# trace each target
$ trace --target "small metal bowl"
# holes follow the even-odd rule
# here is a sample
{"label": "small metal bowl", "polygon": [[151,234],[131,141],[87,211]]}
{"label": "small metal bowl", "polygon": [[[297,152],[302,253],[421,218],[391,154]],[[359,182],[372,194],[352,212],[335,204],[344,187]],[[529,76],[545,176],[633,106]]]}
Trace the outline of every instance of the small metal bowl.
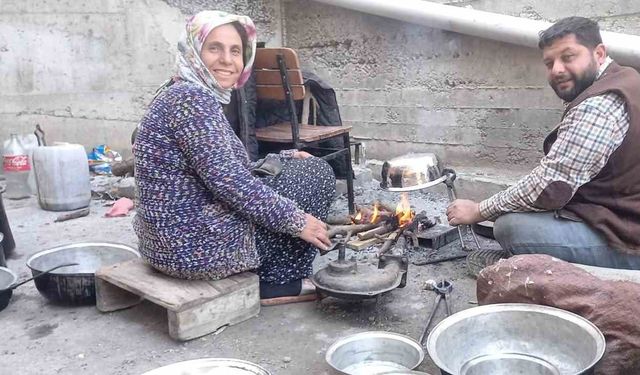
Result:
{"label": "small metal bowl", "polygon": [[382,167],[381,176],[381,187],[388,191],[401,192],[418,190],[430,187],[446,181],[447,176],[442,174],[436,154],[430,153],[423,153],[421,154],[410,154],[391,159],[385,162]]}
{"label": "small metal bowl", "polygon": [[370,331],[356,334],[341,338],[329,347],[325,356],[327,363],[342,374],[355,375],[364,375],[407,370],[411,370],[418,366],[424,359],[424,351],[418,343],[409,337],[395,333],[379,331]]}
{"label": "small metal bowl", "polygon": [[99,268],[140,257],[139,253],[135,249],[123,244],[100,242],[93,243],[78,243],[60,246],[39,252],[31,256],[26,262],[34,277],[49,268],[66,263],[77,263],[77,265],[61,268],[34,280],[36,287],[41,294],[52,302],[67,305],[78,305],[95,304],[96,300],[95,289],[95,273]]}
{"label": "small metal bowl", "polygon": [[443,374],[475,375],[480,374],[502,375],[520,373],[543,375],[563,375],[590,374],[598,361],[602,358],[605,348],[605,339],[600,330],[586,319],[567,311],[547,306],[528,304],[495,304],[463,310],[441,321],[431,332],[427,340],[427,350],[432,360],[441,370]]}
{"label": "small metal bowl", "polygon": [[218,375],[271,375],[268,371],[261,367],[253,363],[242,360],[227,358],[205,358],[180,362],[175,363],[146,372],[142,375]]}

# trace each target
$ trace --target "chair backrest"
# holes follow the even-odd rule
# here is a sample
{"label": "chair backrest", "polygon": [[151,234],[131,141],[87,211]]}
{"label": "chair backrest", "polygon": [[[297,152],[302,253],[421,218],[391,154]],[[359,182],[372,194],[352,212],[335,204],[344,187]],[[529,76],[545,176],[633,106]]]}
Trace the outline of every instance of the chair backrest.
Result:
{"label": "chair backrest", "polygon": [[295,50],[288,48],[258,48],[256,54],[254,65],[254,69],[256,74],[256,88],[258,99],[286,100],[282,76],[277,56],[282,55],[286,68],[286,73],[293,100],[302,100],[305,96],[305,90],[299,60]]}

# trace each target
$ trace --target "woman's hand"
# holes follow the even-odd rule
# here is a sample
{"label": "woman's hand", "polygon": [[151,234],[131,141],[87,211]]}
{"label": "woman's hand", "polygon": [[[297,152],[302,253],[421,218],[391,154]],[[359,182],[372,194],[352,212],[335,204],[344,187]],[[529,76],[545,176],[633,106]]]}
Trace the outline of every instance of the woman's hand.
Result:
{"label": "woman's hand", "polygon": [[456,199],[447,207],[447,217],[450,225],[455,226],[465,224],[472,224],[480,222],[486,219],[480,214],[479,204],[471,200],[460,199]]}
{"label": "woman's hand", "polygon": [[298,159],[305,159],[311,157],[313,157],[314,156],[304,151],[295,151],[293,154],[293,158]]}
{"label": "woman's hand", "polygon": [[306,224],[303,229],[299,236],[300,238],[313,245],[323,250],[328,249],[331,244],[327,231],[327,225],[313,216],[309,214],[305,214],[306,218]]}

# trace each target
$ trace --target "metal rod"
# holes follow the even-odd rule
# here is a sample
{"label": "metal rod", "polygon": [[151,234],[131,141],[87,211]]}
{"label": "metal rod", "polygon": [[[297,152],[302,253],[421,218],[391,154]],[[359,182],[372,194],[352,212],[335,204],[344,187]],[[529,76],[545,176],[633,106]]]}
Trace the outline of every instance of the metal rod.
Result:
{"label": "metal rod", "polygon": [[[418,0],[391,1],[387,0],[314,0],[319,2],[402,21],[455,32],[533,48],[538,48],[539,32],[548,28],[552,23],[542,21],[465,8],[460,6],[445,5],[433,2]],[[604,31],[601,33],[603,41],[611,55],[621,64],[640,68],[640,36]]]}
{"label": "metal rod", "polygon": [[296,109],[295,103],[292,95],[287,73],[287,69],[284,57],[281,53],[277,55],[277,60],[285,93],[286,100],[289,107],[290,117],[291,117],[292,139],[293,147],[297,149],[300,148],[299,139],[299,124]]}
{"label": "metal rod", "polygon": [[458,255],[447,257],[430,260],[418,262],[414,262],[411,264],[418,266],[440,263],[443,262],[465,258],[468,256],[465,254],[463,255]]}
{"label": "metal rod", "polygon": [[434,301],[433,307],[431,312],[427,319],[427,321],[422,333],[419,339],[419,343],[423,346],[424,339],[427,333],[432,320],[434,316],[440,301],[442,297],[440,294],[437,294],[436,298]]}

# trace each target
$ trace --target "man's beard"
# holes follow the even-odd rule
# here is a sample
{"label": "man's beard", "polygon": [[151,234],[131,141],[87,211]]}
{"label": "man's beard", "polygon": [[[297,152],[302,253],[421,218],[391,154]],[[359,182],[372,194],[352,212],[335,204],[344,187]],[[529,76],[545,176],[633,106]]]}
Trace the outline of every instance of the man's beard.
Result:
{"label": "man's beard", "polygon": [[[571,102],[586,89],[593,84],[596,78],[598,69],[595,59],[592,59],[590,64],[580,77],[572,73],[568,72],[564,76],[555,78],[555,80],[549,81],[549,83],[557,95],[560,98],[567,102]],[[573,82],[573,86],[569,89],[562,91],[558,88],[559,82],[555,82],[558,80],[562,82],[566,82],[568,77]]]}

